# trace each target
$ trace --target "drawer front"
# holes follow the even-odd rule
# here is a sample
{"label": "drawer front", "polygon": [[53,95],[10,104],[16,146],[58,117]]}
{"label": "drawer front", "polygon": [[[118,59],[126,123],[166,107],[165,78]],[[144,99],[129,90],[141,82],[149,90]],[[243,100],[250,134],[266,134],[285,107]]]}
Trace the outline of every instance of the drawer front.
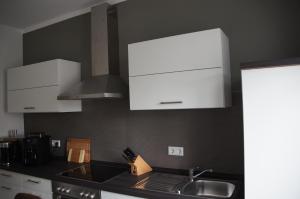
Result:
{"label": "drawer front", "polygon": [[57,85],[58,83],[58,60],[51,60],[53,61],[49,61],[31,65],[19,67],[8,69],[7,76],[8,86],[8,90],[17,90],[29,88],[33,88],[45,86],[50,86]]}
{"label": "drawer front", "polygon": [[0,198],[7,199],[14,199],[17,194],[21,192],[21,189],[20,188],[9,185],[2,183],[0,183]]}
{"label": "drawer front", "polygon": [[130,77],[130,106],[131,110],[140,110],[163,109],[182,109],[205,108],[220,108],[225,106],[223,74],[222,69],[208,69],[206,70],[201,70],[153,75],[133,77]]}
{"label": "drawer front", "polygon": [[129,76],[145,75],[179,71],[191,70],[209,68],[222,67],[222,39],[221,34],[223,34],[220,29],[216,29],[205,31],[181,35],[159,39],[137,43],[129,45],[128,49],[129,53]]}
{"label": "drawer front", "polygon": [[143,199],[143,198],[131,196],[125,195],[114,193],[103,191],[101,191],[101,198],[104,199]]}
{"label": "drawer front", "polygon": [[0,170],[0,182],[3,186],[4,183],[4,185],[8,185],[21,186],[22,182],[22,175],[17,173],[7,171],[3,170]]}
{"label": "drawer front", "polygon": [[27,193],[33,193],[31,194],[37,193],[52,194],[52,185],[50,180],[43,179],[35,177],[25,175],[22,179],[22,187],[24,190],[25,191],[31,191]]}
{"label": "drawer front", "polygon": [[53,86],[51,87],[46,87],[30,89],[21,90],[13,91],[8,91],[8,112],[14,112],[18,113],[23,112],[54,112],[58,111],[58,103],[59,103],[57,99],[59,89],[58,86]]}

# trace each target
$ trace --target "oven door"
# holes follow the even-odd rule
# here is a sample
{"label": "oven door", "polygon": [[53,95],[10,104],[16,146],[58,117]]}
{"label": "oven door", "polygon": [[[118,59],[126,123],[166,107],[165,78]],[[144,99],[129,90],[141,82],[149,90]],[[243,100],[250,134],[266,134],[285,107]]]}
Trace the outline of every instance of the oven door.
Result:
{"label": "oven door", "polygon": [[54,193],[53,198],[54,199],[79,199],[77,198],[72,197],[59,194]]}

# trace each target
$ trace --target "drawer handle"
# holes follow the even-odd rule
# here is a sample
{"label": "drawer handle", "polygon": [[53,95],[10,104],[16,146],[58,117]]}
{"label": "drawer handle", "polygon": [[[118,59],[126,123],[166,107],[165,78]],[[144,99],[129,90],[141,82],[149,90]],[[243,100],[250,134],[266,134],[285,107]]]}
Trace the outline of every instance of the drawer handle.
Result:
{"label": "drawer handle", "polygon": [[181,104],[184,102],[180,101],[166,101],[164,102],[160,102],[161,105],[174,104]]}
{"label": "drawer handle", "polygon": [[28,178],[27,182],[35,184],[40,184],[41,182],[40,181],[36,181],[29,179]]}
{"label": "drawer handle", "polygon": [[36,108],[34,107],[24,107],[25,110],[34,110]]}
{"label": "drawer handle", "polygon": [[7,178],[12,177],[11,175],[3,173],[0,174],[0,175],[4,177],[9,177]]}
{"label": "drawer handle", "polygon": [[12,189],[10,188],[5,186],[1,186],[2,189],[10,191]]}

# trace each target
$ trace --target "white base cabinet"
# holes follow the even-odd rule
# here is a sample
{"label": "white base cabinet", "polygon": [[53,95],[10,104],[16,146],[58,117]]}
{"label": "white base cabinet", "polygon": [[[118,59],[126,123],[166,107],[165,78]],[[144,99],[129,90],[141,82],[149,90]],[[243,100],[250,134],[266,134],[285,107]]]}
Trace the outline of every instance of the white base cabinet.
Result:
{"label": "white base cabinet", "polygon": [[80,64],[75,62],[58,59],[45,62],[19,67],[7,69],[7,100],[8,112],[15,113],[24,113],[55,112],[76,112],[81,111],[81,100],[57,100],[58,96],[75,83],[80,82],[81,74]]}
{"label": "white base cabinet", "polygon": [[110,192],[102,191],[101,192],[101,199],[146,199],[144,198],[143,198],[132,196],[120,194]]}
{"label": "white base cabinet", "polygon": [[14,199],[17,194],[21,192],[21,189],[18,187],[13,186],[15,185],[9,185],[1,183],[0,184],[0,198],[7,199]]}
{"label": "white base cabinet", "polygon": [[50,180],[34,177],[17,173],[3,170],[0,170],[0,198],[10,199],[14,199],[15,196],[19,193],[27,193],[35,195],[40,197],[43,199],[52,199],[53,196],[52,191],[52,185]]}

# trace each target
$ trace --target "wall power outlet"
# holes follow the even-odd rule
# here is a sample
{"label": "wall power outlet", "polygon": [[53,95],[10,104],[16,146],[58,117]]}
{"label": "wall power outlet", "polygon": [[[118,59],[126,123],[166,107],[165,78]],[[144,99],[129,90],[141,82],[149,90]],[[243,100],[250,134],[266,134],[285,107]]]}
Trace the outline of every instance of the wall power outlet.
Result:
{"label": "wall power outlet", "polygon": [[168,155],[173,156],[184,156],[184,147],[180,147],[170,146],[168,148]]}
{"label": "wall power outlet", "polygon": [[61,141],[59,140],[52,140],[52,147],[55,148],[60,148],[61,146]]}

